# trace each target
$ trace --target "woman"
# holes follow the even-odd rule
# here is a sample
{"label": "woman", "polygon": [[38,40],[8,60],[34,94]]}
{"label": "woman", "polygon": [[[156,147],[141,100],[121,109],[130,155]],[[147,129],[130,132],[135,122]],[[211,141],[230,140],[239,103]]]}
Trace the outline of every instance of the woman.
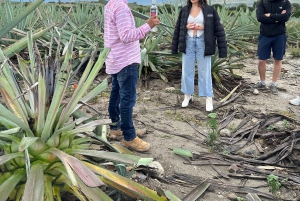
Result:
{"label": "woman", "polygon": [[217,41],[219,52],[219,57],[222,58],[227,57],[227,49],[225,33],[224,29],[220,21],[219,15],[215,9],[207,4],[207,0],[187,0],[187,5],[181,9],[176,24],[172,44],[172,54],[177,54],[179,50],[182,54],[182,71],[181,90],[184,94],[184,100],[182,103],[182,107],[187,107],[194,93],[194,88],[195,66],[197,61],[198,73],[198,96],[206,97],[206,111],[213,111],[213,95],[211,69],[211,56],[215,53]]}

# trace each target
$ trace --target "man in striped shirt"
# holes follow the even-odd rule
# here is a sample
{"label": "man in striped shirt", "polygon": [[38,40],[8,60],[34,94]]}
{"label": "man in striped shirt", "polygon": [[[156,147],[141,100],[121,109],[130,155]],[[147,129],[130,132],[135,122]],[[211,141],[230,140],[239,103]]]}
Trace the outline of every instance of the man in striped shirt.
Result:
{"label": "man in striped shirt", "polygon": [[127,0],[110,0],[105,7],[104,14],[104,46],[111,49],[105,62],[106,66],[106,73],[111,75],[112,79],[112,87],[110,97],[108,110],[110,118],[113,123],[108,134],[108,138],[115,139],[120,139],[123,134],[124,139],[121,144],[128,148],[142,152],[150,150],[150,144],[142,140],[138,137],[134,127],[132,118],[133,108],[136,102],[136,90],[138,75],[138,66],[141,61],[140,46],[139,40],[145,37],[146,34],[155,26],[160,23],[156,15],[148,19],[145,24],[137,28],[135,26],[135,21],[128,4]]}

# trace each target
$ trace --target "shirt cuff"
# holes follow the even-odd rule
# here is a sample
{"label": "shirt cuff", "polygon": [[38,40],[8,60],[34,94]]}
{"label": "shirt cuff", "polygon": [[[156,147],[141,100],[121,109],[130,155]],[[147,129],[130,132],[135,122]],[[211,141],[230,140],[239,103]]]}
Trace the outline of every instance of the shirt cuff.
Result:
{"label": "shirt cuff", "polygon": [[150,25],[147,23],[144,24],[140,27],[143,31],[144,33],[148,33],[151,29]]}

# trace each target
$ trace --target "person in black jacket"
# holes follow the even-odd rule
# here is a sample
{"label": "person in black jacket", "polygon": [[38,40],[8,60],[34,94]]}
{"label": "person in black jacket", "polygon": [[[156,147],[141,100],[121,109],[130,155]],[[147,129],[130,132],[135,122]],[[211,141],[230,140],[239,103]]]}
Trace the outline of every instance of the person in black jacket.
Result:
{"label": "person in black jacket", "polygon": [[184,94],[184,100],[182,103],[182,107],[187,107],[194,94],[194,86],[195,66],[197,61],[198,73],[198,96],[206,97],[206,111],[213,111],[213,95],[211,69],[211,55],[215,54],[216,48],[216,43],[218,44],[219,56],[221,58],[227,57],[227,48],[225,32],[223,27],[220,21],[220,17],[215,9],[207,4],[207,0],[187,0],[187,5],[181,9],[176,23],[172,43],[172,54],[177,54],[178,52],[182,52],[182,69],[181,90]]}
{"label": "person in black jacket", "polygon": [[254,88],[261,89],[266,89],[266,61],[270,58],[271,50],[272,50],[274,61],[274,67],[273,72],[272,81],[270,85],[270,92],[274,94],[278,94],[278,91],[276,87],[276,82],[279,76],[281,69],[283,57],[285,53],[287,36],[286,38],[286,28],[285,24],[289,19],[291,15],[291,4],[289,0],[260,0],[257,7],[256,13],[257,19],[260,23],[260,33],[259,37],[258,50],[257,52],[259,61],[258,64],[258,69],[260,77],[260,81],[254,85]]}

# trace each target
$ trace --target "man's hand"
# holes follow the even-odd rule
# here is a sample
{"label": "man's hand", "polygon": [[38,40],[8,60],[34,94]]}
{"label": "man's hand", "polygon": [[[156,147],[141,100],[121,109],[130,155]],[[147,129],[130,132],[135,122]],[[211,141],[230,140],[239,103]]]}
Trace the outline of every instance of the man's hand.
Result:
{"label": "man's hand", "polygon": [[286,12],[286,10],[282,10],[281,14],[285,14]]}
{"label": "man's hand", "polygon": [[152,28],[159,24],[159,20],[157,16],[153,16],[151,17],[146,21],[149,25],[151,28]]}
{"label": "man's hand", "polygon": [[266,17],[270,17],[270,13],[266,13],[264,14]]}

